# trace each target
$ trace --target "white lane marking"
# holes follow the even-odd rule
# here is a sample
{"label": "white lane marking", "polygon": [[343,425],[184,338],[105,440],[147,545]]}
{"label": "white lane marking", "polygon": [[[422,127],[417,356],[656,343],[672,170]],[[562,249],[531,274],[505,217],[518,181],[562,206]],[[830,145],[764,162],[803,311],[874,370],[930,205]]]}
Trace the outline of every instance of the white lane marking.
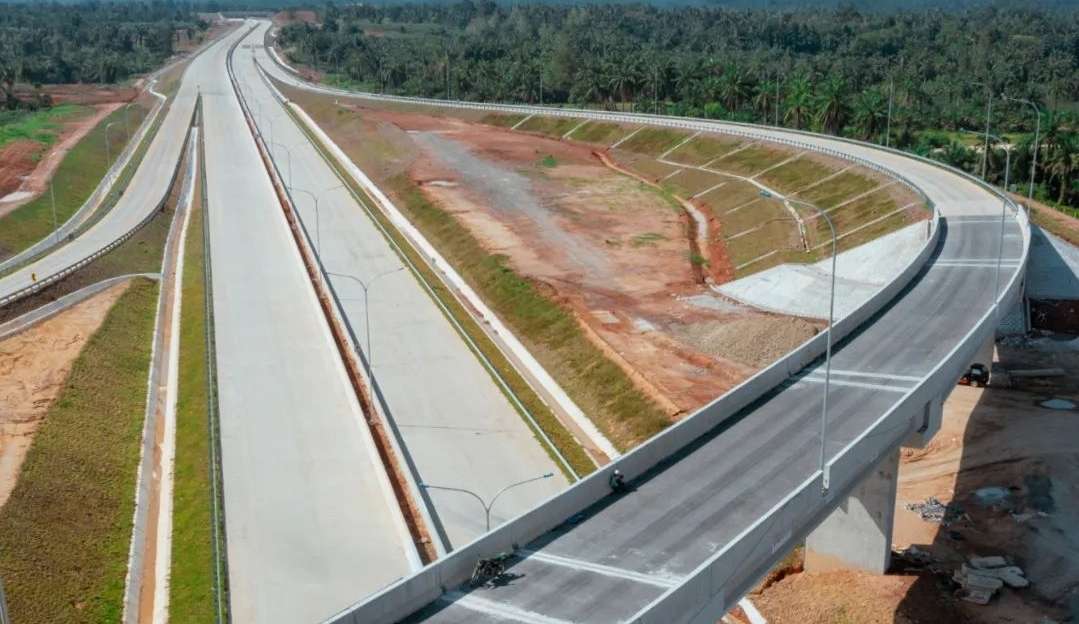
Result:
{"label": "white lane marking", "polygon": [[[973,258],[951,257],[939,257],[935,262],[956,263],[991,263],[995,264],[998,261],[997,258]],[[1002,263],[1017,263],[1021,261],[1021,258],[1003,258]]]}
{"label": "white lane marking", "polygon": [[[972,268],[995,269],[998,265],[994,262],[957,262],[937,261],[929,265],[933,268]],[[1016,268],[1020,265],[1017,263],[1006,263],[1000,263],[1000,268]]]}
{"label": "white lane marking", "polygon": [[[919,382],[924,378],[916,376],[885,373],[876,373],[832,368],[830,373],[846,376],[891,379],[901,381]],[[820,372],[817,368],[813,373]]]}
{"label": "white lane marking", "polygon": [[513,606],[488,600],[458,591],[450,591],[442,595],[439,600],[487,615],[513,620],[527,624],[573,624],[567,621],[524,610]]}
{"label": "white lane marking", "polygon": [[522,119],[511,127],[512,130],[516,130],[520,126],[530,120],[530,119],[536,115],[534,113],[529,115]]}
{"label": "white lane marking", "polygon": [[668,589],[675,587],[680,583],[681,579],[656,576],[638,572],[577,559],[528,550],[520,550],[520,554],[526,558],[535,560],[554,565],[632,581]]}
{"label": "white lane marking", "polygon": [[[905,394],[911,389],[906,387],[891,386],[831,378],[829,384],[844,387],[851,387],[891,392],[901,394]],[[809,383],[822,384],[826,382],[825,377],[822,372],[819,377],[813,374],[801,377],[794,385],[796,386],[802,383]]]}
{"label": "white lane marking", "polygon": [[749,598],[742,598],[738,603],[749,620],[751,624],[767,624],[767,620],[764,617],[750,600]]}

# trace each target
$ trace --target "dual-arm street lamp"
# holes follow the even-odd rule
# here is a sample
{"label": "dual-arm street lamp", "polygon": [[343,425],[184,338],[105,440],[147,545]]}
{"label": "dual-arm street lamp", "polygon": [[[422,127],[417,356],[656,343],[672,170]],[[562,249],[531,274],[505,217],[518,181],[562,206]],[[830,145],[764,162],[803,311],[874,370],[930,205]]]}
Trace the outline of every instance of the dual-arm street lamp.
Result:
{"label": "dual-arm street lamp", "polygon": [[367,360],[370,367],[373,368],[373,358],[370,325],[369,303],[368,290],[378,279],[398,272],[404,270],[403,265],[396,268],[380,273],[370,278],[366,282],[352,275],[327,271],[327,275],[338,277],[351,280],[360,285],[363,291],[364,297],[365,325],[365,331],[367,346]]}
{"label": "dual-arm street lamp", "polygon": [[[788,197],[779,200],[807,207],[816,212],[818,216],[823,218],[829,227],[831,235],[831,275],[830,298],[827,334],[826,339],[825,380],[820,425],[820,436],[821,440],[819,462],[822,475],[822,483],[823,493],[827,493],[830,485],[830,476],[827,468],[826,457],[827,416],[830,386],[830,377],[833,342],[836,272],[837,244],[837,237],[834,225],[826,211],[811,203]],[[772,193],[762,190],[759,195],[766,198],[773,198]]]}
{"label": "dual-arm street lamp", "polygon": [[1041,115],[1039,107],[1031,100],[1010,97],[1005,94],[1001,94],[1002,99],[1028,105],[1034,109],[1036,118],[1036,130],[1034,142],[1033,151],[1030,180],[1028,194],[1028,199],[1032,199],[1035,180],[1037,160],[1039,148],[1040,130],[1040,121]]}
{"label": "dual-arm street lamp", "polygon": [[[316,219],[316,253],[321,255],[320,231],[319,196],[308,190],[290,186],[290,190],[294,192],[300,192],[305,194],[312,198],[313,202]],[[343,183],[320,191],[323,193],[346,187]],[[291,155],[290,157],[290,168],[291,166]],[[291,180],[291,170],[290,172],[290,182]]]}
{"label": "dual-arm street lamp", "polygon": [[464,488],[450,487],[420,483],[420,487],[427,489],[434,489],[462,493],[472,496],[483,506],[486,517],[486,532],[489,532],[491,528],[491,511],[493,506],[497,500],[502,494],[511,489],[521,485],[553,477],[553,473],[548,473],[508,485],[497,492],[488,503],[480,496],[474,492]]}

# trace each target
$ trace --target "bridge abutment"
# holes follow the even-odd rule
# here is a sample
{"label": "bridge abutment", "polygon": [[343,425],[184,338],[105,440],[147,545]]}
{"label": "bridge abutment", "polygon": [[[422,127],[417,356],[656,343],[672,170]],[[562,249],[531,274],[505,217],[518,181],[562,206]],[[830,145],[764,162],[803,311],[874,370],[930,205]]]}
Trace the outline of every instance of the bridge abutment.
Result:
{"label": "bridge abutment", "polygon": [[898,448],[885,456],[872,471],[830,515],[806,538],[805,565],[807,570],[830,570],[844,568],[853,568],[879,574],[885,572],[890,564],[897,487],[899,452]]}

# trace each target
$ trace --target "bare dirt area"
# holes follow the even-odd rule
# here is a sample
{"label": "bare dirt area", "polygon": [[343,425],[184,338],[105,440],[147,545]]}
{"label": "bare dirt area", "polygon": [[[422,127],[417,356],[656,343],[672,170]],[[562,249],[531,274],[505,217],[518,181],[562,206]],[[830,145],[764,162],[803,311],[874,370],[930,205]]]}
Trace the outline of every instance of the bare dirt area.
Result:
{"label": "bare dirt area", "polygon": [[[139,92],[137,88],[127,86],[87,84],[75,83],[77,84],[56,84],[42,85],[39,91],[51,97],[54,104],[70,103],[88,105],[104,104],[130,101],[136,98]],[[36,91],[28,85],[18,85],[16,89],[16,95],[21,99],[28,99],[34,96]]]}
{"label": "bare dirt area", "polygon": [[115,301],[127,290],[130,282],[123,282],[23,332],[0,342],[0,507],[6,501],[16,484],[20,468],[39,425],[62,388],[75,360],[91,335],[97,330]]}
{"label": "bare dirt area", "polygon": [[51,178],[68,152],[103,119],[121,106],[120,101],[93,105],[93,114],[84,115],[63,124],[54,143],[46,151],[41,144],[30,141],[16,141],[0,149],[0,217],[4,216],[45,191]]}
{"label": "bare dirt area", "polygon": [[[405,172],[430,200],[464,224],[489,252],[506,255],[514,271],[535,281],[551,297],[574,311],[586,334],[613,361],[619,364],[642,390],[672,415],[692,411],[739,383],[766,361],[738,345],[722,349],[724,339],[740,340],[744,334],[718,333],[704,350],[695,340],[708,329],[738,320],[747,327],[773,327],[777,318],[717,300],[714,305],[702,305],[699,299],[715,299],[705,284],[693,240],[693,226],[683,207],[656,188],[608,166],[586,145],[534,136],[461,119],[354,105],[380,156],[375,180]],[[816,328],[806,323],[792,332],[755,331],[755,339],[772,346],[768,353],[781,354],[815,333]]]}
{"label": "bare dirt area", "polygon": [[[1012,378],[1011,387],[957,387],[945,404],[943,427],[926,449],[904,449],[901,461],[893,548],[901,553],[913,546],[928,558],[913,564],[908,556],[896,556],[891,574],[880,576],[853,572],[795,573],[759,592],[755,600],[770,622],[955,622],[989,624],[1079,621],[1079,410],[1046,408],[1042,403],[1054,399],[1079,403],[1079,338],[1062,336],[1008,340],[997,346],[1000,365],[1009,370],[1060,368],[1064,376]],[[975,605],[956,596],[951,574],[972,556],[1000,555],[1022,568],[1031,587],[1020,589],[1004,588],[987,606]],[[907,506],[924,504],[930,498],[943,504],[943,521],[926,520],[920,511]]]}

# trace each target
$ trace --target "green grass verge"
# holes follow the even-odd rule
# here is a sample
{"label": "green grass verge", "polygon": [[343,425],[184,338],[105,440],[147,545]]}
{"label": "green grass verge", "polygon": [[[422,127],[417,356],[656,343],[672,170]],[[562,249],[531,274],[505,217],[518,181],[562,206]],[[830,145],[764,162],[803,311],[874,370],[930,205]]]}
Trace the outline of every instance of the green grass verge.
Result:
{"label": "green grass verge", "polygon": [[570,137],[572,140],[581,142],[592,143],[608,147],[633,130],[620,125],[612,123],[589,121],[575,131]]}
{"label": "green grass verge", "polygon": [[708,136],[698,136],[671,153],[668,157],[672,161],[700,166],[718,157],[729,153],[741,146],[741,141],[732,137]]}
{"label": "green grass verge", "polygon": [[526,115],[512,114],[490,113],[485,115],[480,119],[480,123],[500,127],[511,128],[524,119]]}
{"label": "green grass verge", "polygon": [[575,401],[620,449],[630,448],[667,426],[671,422],[656,405],[639,391],[625,373],[587,339],[572,312],[564,308],[542,291],[543,286],[519,275],[509,266],[504,255],[488,253],[468,229],[447,212],[433,203],[403,174],[389,181],[390,190],[402,201],[399,206],[432,243],[508,325]]}
{"label": "green grass verge", "polygon": [[[115,111],[100,122],[66,154],[53,176],[56,205],[56,224],[62,224],[85,202],[103,178],[108,168],[105,157],[106,129],[110,123],[115,123],[108,133],[110,153],[114,159],[123,149],[129,139],[124,126],[124,113],[122,108]],[[53,229],[51,194],[47,191],[38,197],[0,219],[0,259],[12,256],[47,236]],[[132,106],[129,115],[130,133],[135,134],[140,123],[149,111],[141,106]],[[134,158],[131,164],[138,164]]]}
{"label": "green grass verge", "polygon": [[558,139],[575,127],[579,125],[582,120],[578,119],[561,117],[549,117],[536,115],[518,127],[517,131],[531,132]]}
{"label": "green grass verge", "polygon": [[[172,563],[170,574],[170,621],[178,624],[212,622],[215,616],[213,535],[212,528],[209,411],[209,393],[207,371],[205,267],[203,225],[204,212],[196,205],[192,209],[184,253],[184,272],[182,277],[181,318],[178,395],[176,411],[176,446],[173,501]],[[196,189],[195,198],[201,197]]]}
{"label": "green grass verge", "polygon": [[[539,426],[578,475],[583,476],[595,470],[595,465],[571,434],[562,424],[497,346],[476,322],[470,313],[463,306],[406,238],[399,232],[380,210],[367,200],[365,192],[344,173],[339,164],[330,159],[330,163],[364,204],[403,254],[417,269],[420,274],[430,286],[436,299],[448,309],[448,315],[457,322],[517,398],[533,417]],[[349,142],[344,149],[355,162],[364,163],[367,157],[362,142]],[[328,124],[324,116],[339,114],[323,107],[305,105],[305,109],[320,123]],[[330,122],[341,121],[331,118]],[[544,445],[546,452],[552,452]],[[312,141],[317,141],[308,133]]]}
{"label": "green grass verge", "polygon": [[120,620],[133,513],[135,484],[145,406],[146,386],[158,285],[146,280],[136,280],[114,307],[78,357],[60,395],[37,432],[12,496],[0,511],[0,569],[14,622],[112,623]]}
{"label": "green grass verge", "polygon": [[46,145],[50,145],[55,141],[60,123],[89,114],[91,108],[73,104],[62,104],[50,108],[36,111],[0,111],[0,147],[17,140],[27,140]]}
{"label": "green grass verge", "polygon": [[680,132],[664,128],[644,127],[619,145],[618,149],[657,157],[667,150],[675,146],[680,142],[686,139],[688,135]]}
{"label": "green grass verge", "polygon": [[758,178],[761,182],[782,193],[789,194],[800,190],[836,172],[829,167],[813,160],[807,153],[798,158],[763,174]]}
{"label": "green grass verge", "polygon": [[753,176],[758,174],[769,167],[773,166],[794,155],[795,153],[782,149],[761,144],[757,144],[731,152],[712,163],[709,168],[745,176]]}

